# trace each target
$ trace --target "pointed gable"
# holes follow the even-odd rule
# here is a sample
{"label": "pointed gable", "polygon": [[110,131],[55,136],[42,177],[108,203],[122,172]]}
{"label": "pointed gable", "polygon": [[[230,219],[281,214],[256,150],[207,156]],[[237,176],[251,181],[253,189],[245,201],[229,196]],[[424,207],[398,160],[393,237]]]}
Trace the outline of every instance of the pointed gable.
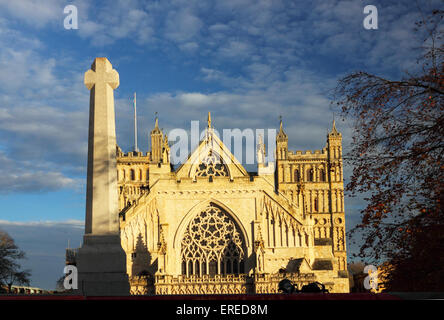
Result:
{"label": "pointed gable", "polygon": [[192,152],[185,163],[180,166],[176,173],[177,178],[190,178],[195,179],[199,177],[221,177],[225,176],[231,179],[248,176],[248,174],[246,170],[214,132],[212,128],[208,127],[205,137],[199,144],[197,148]]}

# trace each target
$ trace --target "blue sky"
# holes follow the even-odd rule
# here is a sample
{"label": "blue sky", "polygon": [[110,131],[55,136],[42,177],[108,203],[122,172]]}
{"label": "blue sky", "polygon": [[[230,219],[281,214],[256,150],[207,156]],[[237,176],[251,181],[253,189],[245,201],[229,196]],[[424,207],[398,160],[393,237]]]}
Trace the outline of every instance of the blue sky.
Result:
{"label": "blue sky", "polygon": [[[158,111],[160,126],[167,131],[174,128],[190,129],[190,120],[206,121],[207,112],[211,111],[215,128],[276,128],[281,114],[292,150],[321,149],[325,143],[325,134],[332,121],[331,92],[340,77],[353,71],[362,70],[393,78],[416,67],[421,35],[413,31],[415,21],[420,19],[418,4],[413,1],[361,1],[357,0],[281,1],[261,0],[187,1],[66,1],[0,0],[0,177],[0,227],[9,232],[30,257],[24,264],[33,270],[32,285],[52,289],[63,268],[63,253],[69,239],[76,247],[81,238],[84,213],[89,92],[83,84],[83,75],[96,57],[106,56],[120,75],[120,86],[115,92],[117,143],[127,152],[133,145],[131,96],[136,90],[138,103],[139,148],[148,151],[148,133],[153,128],[154,114]],[[363,8],[368,4],[376,5],[379,15],[379,30],[366,30],[363,26]],[[73,3],[78,9],[78,30],[63,29],[63,7]],[[348,229],[356,223],[362,202],[358,199],[346,199]],[[350,142],[351,131],[349,123],[339,122],[337,126],[343,134],[345,149]],[[440,0],[419,1],[424,13],[439,6]]]}

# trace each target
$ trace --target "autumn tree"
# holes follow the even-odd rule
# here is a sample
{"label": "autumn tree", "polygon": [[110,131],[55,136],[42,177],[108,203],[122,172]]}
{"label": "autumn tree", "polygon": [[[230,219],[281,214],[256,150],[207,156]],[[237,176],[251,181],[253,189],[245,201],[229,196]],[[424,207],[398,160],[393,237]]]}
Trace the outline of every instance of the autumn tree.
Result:
{"label": "autumn tree", "polygon": [[25,253],[19,249],[12,238],[5,232],[0,230],[0,287],[4,286],[8,288],[8,292],[11,292],[12,284],[29,284],[30,271],[26,270],[22,270],[18,261],[25,258]]}
{"label": "autumn tree", "polygon": [[335,102],[346,119],[353,119],[353,143],[350,151],[344,158],[353,169],[352,176],[345,189],[353,196],[364,195],[367,206],[362,210],[360,223],[351,230],[351,239],[358,237],[363,240],[358,256],[376,264],[388,261],[396,270],[387,278],[387,287],[393,290],[442,290],[444,286],[443,262],[444,254],[444,223],[442,207],[444,183],[444,91],[443,28],[442,23],[443,11],[436,10],[416,25],[416,31],[426,33],[425,41],[421,44],[423,55],[419,56],[417,70],[411,70],[399,79],[391,79],[361,71],[347,75],[339,81],[335,91]]}

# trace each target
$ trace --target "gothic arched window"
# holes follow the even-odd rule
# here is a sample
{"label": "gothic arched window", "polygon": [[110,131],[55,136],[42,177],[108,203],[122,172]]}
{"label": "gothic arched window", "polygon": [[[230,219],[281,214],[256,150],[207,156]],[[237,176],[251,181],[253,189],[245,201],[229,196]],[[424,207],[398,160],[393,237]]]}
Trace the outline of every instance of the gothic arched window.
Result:
{"label": "gothic arched window", "polygon": [[130,178],[133,182],[135,179],[135,173],[134,169],[131,169],[130,172]]}
{"label": "gothic arched window", "polygon": [[300,180],[300,174],[298,169],[297,168],[294,172],[294,180],[295,182],[299,182]]}
{"label": "gothic arched window", "polygon": [[307,170],[307,181],[312,182],[314,181],[314,172],[312,168],[311,168]]}
{"label": "gothic arched window", "polygon": [[186,229],[181,245],[182,274],[187,276],[194,275],[200,276],[206,274],[213,276],[217,274],[233,274],[244,273],[245,243],[240,231],[236,224],[226,212],[211,203],[207,208],[198,214],[189,224]]}
{"label": "gothic arched window", "polygon": [[211,152],[210,152],[208,156],[202,160],[202,161],[199,165],[196,171],[196,176],[199,177],[205,177],[224,176],[228,176],[228,170],[227,166],[223,163],[219,156]]}
{"label": "gothic arched window", "polygon": [[325,182],[326,180],[325,170],[324,169],[320,169],[319,173],[319,177],[321,182]]}

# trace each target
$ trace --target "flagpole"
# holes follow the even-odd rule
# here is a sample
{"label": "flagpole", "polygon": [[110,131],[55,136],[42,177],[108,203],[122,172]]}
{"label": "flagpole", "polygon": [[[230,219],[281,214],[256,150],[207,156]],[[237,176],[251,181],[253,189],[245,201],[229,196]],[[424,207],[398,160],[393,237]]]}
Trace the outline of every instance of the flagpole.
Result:
{"label": "flagpole", "polygon": [[135,151],[138,152],[137,139],[137,119],[136,102],[136,91],[134,94],[134,131],[135,147]]}

